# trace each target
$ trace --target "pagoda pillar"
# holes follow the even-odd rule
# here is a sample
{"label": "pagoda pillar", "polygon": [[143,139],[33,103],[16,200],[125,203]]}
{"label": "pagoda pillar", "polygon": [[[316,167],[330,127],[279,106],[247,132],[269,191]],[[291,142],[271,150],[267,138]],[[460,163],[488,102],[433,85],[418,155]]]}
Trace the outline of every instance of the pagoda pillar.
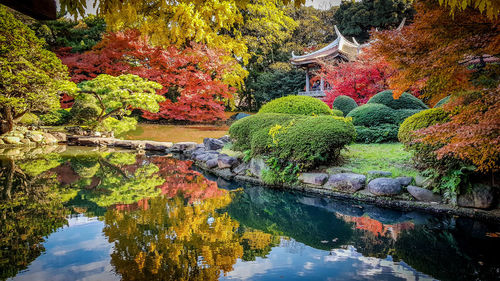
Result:
{"label": "pagoda pillar", "polygon": [[307,67],[306,72],[306,92],[309,92],[310,88],[309,73],[308,69],[309,70]]}
{"label": "pagoda pillar", "polygon": [[320,84],[320,90],[323,91],[324,91],[324,81],[323,77],[321,77]]}

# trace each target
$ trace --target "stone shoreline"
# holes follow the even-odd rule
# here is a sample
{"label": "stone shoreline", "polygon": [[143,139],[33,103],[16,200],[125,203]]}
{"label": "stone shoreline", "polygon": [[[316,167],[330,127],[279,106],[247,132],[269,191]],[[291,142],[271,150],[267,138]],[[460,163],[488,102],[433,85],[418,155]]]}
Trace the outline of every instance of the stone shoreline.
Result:
{"label": "stone shoreline", "polygon": [[321,185],[309,184],[302,182],[292,185],[285,184],[276,186],[266,184],[258,177],[249,175],[249,163],[240,163],[240,160],[218,152],[229,140],[228,136],[220,139],[205,139],[204,145],[193,142],[182,142],[178,143],[137,140],[123,140],[112,138],[81,136],[67,136],[67,145],[115,147],[169,153],[178,153],[180,157],[192,160],[196,166],[202,170],[227,180],[234,180],[238,182],[256,184],[269,187],[302,192],[345,200],[370,203],[378,206],[409,211],[415,210],[439,214],[453,215],[472,218],[490,222],[500,223],[500,209],[486,210],[460,207],[434,202],[417,201],[408,194],[393,196],[376,196],[365,189],[354,192],[341,192]]}

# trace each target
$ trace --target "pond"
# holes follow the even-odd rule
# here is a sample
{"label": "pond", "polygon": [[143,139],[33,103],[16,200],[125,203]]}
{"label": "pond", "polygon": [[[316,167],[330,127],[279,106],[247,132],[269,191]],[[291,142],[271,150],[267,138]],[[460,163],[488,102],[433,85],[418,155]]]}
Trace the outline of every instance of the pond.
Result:
{"label": "pond", "polygon": [[188,141],[193,142],[202,143],[204,138],[219,138],[228,134],[229,126],[225,125],[215,126],[217,125],[175,125],[153,124],[138,124],[136,129],[125,133],[117,137],[130,140],[148,140],[157,141],[180,142]]}
{"label": "pond", "polygon": [[198,172],[191,163],[168,156],[102,149],[59,146],[45,149],[19,150],[1,150],[0,185],[0,280],[286,280],[494,280],[499,278],[500,227],[464,218],[435,216],[424,213],[396,211],[359,203],[317,197],[218,179]]}

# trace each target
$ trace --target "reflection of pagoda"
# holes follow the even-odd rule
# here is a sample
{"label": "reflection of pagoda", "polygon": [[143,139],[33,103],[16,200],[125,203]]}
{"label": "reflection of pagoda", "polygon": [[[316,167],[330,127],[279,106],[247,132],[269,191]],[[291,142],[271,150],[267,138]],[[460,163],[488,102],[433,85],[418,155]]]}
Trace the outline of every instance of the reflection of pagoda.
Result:
{"label": "reflection of pagoda", "polygon": [[396,240],[403,230],[409,230],[414,228],[414,223],[409,221],[392,224],[384,224],[377,220],[371,218],[367,216],[355,217],[357,216],[350,216],[338,213],[335,215],[345,221],[355,223],[355,229],[364,230],[378,236],[390,237],[394,240]]}

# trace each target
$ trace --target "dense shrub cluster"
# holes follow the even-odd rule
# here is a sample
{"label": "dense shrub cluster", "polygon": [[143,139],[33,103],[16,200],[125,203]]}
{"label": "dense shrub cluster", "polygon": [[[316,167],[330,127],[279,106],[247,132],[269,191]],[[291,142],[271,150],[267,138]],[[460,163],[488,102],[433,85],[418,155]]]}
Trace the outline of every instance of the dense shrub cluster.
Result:
{"label": "dense shrub cluster", "polygon": [[432,125],[445,122],[449,120],[449,114],[440,108],[433,108],[425,110],[413,115],[405,120],[401,125],[399,129],[398,136],[399,141],[405,144],[409,144],[413,138],[413,132],[414,132],[420,129],[426,128]]}
{"label": "dense shrub cluster", "polygon": [[19,123],[23,125],[29,126],[32,125],[38,125],[40,121],[39,117],[33,113],[25,113],[18,122]]}
{"label": "dense shrub cluster", "polygon": [[287,96],[273,100],[266,104],[260,109],[259,113],[279,113],[290,114],[309,115],[307,116],[316,115],[329,115],[333,113],[326,104],[320,100],[309,96],[303,96],[291,95]]}
{"label": "dense shrub cluster", "polygon": [[334,108],[331,112],[332,112],[331,114],[335,116],[342,117],[344,117],[344,113],[340,110]]}
{"label": "dense shrub cluster", "polygon": [[335,116],[309,116],[278,114],[257,114],[238,121],[232,125],[229,132],[234,142],[234,148],[241,150],[251,149],[252,156],[263,155],[277,159],[279,159],[284,162],[292,162],[301,165],[305,168],[313,167],[323,163],[331,162],[337,160],[341,149],[354,140],[355,136],[355,130],[353,124],[347,119]]}
{"label": "dense shrub cluster", "polygon": [[384,105],[380,104],[366,104],[356,108],[349,113],[346,117],[352,117],[354,125],[357,126],[373,127],[382,124],[397,124],[397,117],[394,110]]}
{"label": "dense shrub cluster", "polygon": [[345,116],[351,111],[357,107],[358,107],[358,105],[354,99],[348,96],[342,95],[338,96],[337,96],[333,102],[333,108],[337,109],[343,112],[344,117]]}
{"label": "dense shrub cluster", "polygon": [[39,116],[41,121],[43,125],[52,126],[56,126],[63,125],[69,122],[71,115],[68,109],[58,109],[60,110],[53,111]]}
{"label": "dense shrub cluster", "polygon": [[398,99],[394,99],[393,96],[392,90],[387,90],[379,93],[372,97],[367,103],[368,104],[376,103],[385,105],[391,108],[396,110],[401,109],[418,109],[422,110],[428,108],[421,100],[408,93],[403,93]]}
{"label": "dense shrub cluster", "polygon": [[398,140],[397,136],[399,125],[406,119],[427,107],[422,101],[409,94],[405,93],[397,100],[393,98],[392,91],[384,91],[377,94],[370,99],[367,104],[355,108],[348,113],[347,116],[353,118],[353,122],[356,127],[357,135],[357,142],[368,143],[393,142]]}
{"label": "dense shrub cluster", "polygon": [[394,124],[382,124],[377,126],[371,127],[359,126],[355,126],[357,135],[356,138],[356,142],[361,143],[375,143],[392,142],[396,140],[398,135],[398,126]]}

